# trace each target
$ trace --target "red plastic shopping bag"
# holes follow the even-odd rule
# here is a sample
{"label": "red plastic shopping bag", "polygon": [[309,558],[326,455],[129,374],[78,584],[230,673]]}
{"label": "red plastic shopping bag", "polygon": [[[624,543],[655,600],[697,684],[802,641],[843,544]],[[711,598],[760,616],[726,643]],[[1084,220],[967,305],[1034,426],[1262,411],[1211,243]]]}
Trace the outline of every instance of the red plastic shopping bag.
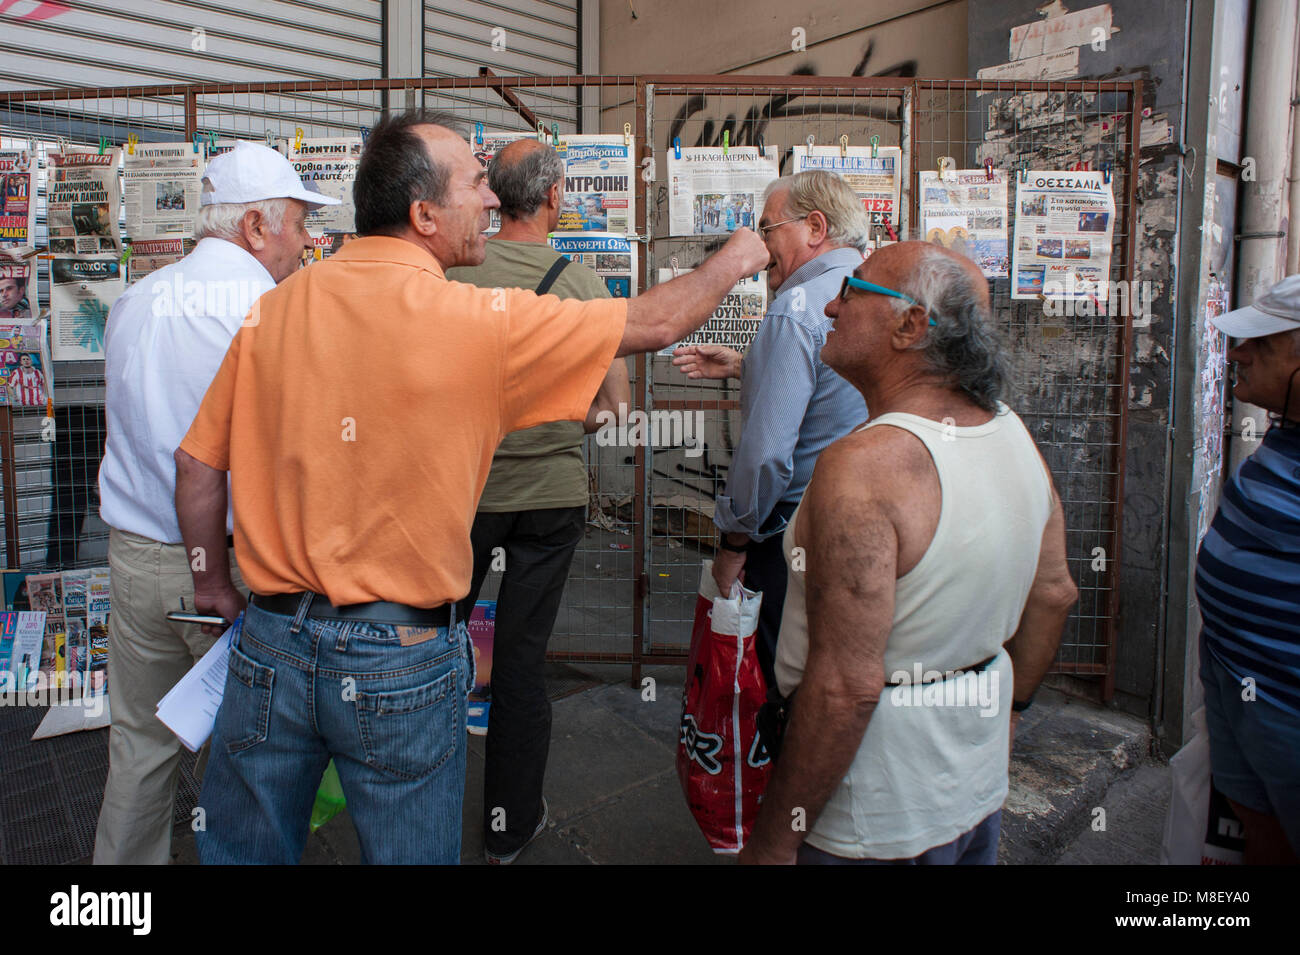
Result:
{"label": "red plastic shopping bag", "polygon": [[689,655],[676,766],[690,810],[715,853],[735,854],[743,847],[755,820],[770,769],[770,760],[757,734],[756,714],[766,697],[766,686],[754,646],[762,595],[735,585],[732,596],[721,597],[711,574],[712,560],[703,563]]}

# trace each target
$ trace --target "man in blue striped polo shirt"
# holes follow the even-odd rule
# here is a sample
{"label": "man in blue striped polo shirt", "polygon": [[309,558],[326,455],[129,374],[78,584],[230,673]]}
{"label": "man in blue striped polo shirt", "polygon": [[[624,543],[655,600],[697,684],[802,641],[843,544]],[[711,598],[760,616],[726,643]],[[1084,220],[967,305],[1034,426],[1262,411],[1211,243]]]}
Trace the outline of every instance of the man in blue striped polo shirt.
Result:
{"label": "man in blue striped polo shirt", "polygon": [[721,534],[712,571],[721,593],[726,595],[743,570],[745,586],[764,593],[757,638],[758,657],[769,687],[775,686],[774,660],[788,575],[781,543],[788,519],[801,499],[821,451],[867,419],[867,408],[859,392],[821,360],[820,353],[833,322],[823,313],[828,302],[838,295],[843,279],[862,263],[869,223],[861,202],[843,177],[831,172],[811,170],[775,180],[766,190],[759,229],[773,258],[768,267],[768,284],[774,295],[759,331],[745,356],[717,344],[677,348],[673,363],[692,378],[741,378],[742,431],[732,454],[726,487],[716,500],[714,521]]}
{"label": "man in blue striped polo shirt", "polygon": [[1201,664],[1214,784],[1227,797],[1244,828],[1246,864],[1295,864],[1300,853],[1300,275],[1284,279],[1254,304],[1212,319],[1216,328],[1240,341],[1227,354],[1236,366],[1235,398],[1266,408],[1273,422],[1259,448],[1224,485],[1221,503],[1197,555],[1196,589],[1202,618]]}

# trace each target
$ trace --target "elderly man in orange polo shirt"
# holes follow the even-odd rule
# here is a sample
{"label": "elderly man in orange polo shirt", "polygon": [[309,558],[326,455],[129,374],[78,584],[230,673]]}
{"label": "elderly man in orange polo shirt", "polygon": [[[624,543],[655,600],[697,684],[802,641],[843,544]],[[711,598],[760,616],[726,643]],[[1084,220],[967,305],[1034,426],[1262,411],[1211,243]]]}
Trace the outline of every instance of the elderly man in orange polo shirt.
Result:
{"label": "elderly man in orange polo shirt", "polygon": [[[465,701],[474,668],[468,634],[453,605],[469,591],[472,562],[470,528],[495,450],[503,435],[547,421],[582,420],[611,362],[618,356],[665,347],[702,325],[739,277],[765,267],[769,254],[755,232],[740,230],[700,268],[631,300],[564,300],[519,289],[486,289],[445,280],[445,268],[482,263],[489,210],[499,205],[465,139],[445,114],[416,111],[387,117],[369,136],[353,190],[359,238],[268,292],[235,338],[177,455],[177,517],[194,560],[195,606],[234,621],[246,604],[231,582],[225,547],[226,471],[230,472],[237,560],[253,596],[231,646],[227,682],[201,798],[206,824],[197,841],[203,863],[296,862],[302,855],[315,788],[330,757],[336,763],[366,861],[374,863],[456,863],[459,859],[466,747]],[[366,378],[338,374],[360,362],[386,371]]]}

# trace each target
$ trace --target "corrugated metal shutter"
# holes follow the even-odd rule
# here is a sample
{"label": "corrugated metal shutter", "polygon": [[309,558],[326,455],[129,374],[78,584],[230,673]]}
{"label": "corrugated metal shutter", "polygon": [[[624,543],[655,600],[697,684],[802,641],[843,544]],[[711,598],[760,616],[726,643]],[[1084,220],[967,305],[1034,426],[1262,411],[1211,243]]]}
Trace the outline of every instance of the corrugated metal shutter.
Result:
{"label": "corrugated metal shutter", "polygon": [[[475,76],[483,65],[499,75],[570,76],[579,73],[579,0],[424,0],[424,76]],[[475,105],[477,117],[502,128],[525,128],[522,119],[491,91],[467,91],[459,94],[425,98],[428,104],[459,111]],[[518,92],[522,101],[548,123],[558,121],[563,131],[576,129],[578,96],[572,88],[543,86]]]}
{"label": "corrugated metal shutter", "polygon": [[[22,88],[138,85],[178,82],[364,78],[381,76],[382,0],[238,0],[74,0],[56,4],[17,0],[0,14],[0,85],[7,89]],[[195,29],[203,30],[202,49],[197,49]]]}

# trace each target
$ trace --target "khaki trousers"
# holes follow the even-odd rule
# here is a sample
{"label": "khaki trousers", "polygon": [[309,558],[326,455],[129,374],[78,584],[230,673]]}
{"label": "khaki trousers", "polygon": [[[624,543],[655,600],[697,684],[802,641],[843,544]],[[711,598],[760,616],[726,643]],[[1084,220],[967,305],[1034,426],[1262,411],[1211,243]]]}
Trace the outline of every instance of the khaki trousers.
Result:
{"label": "khaki trousers", "polygon": [[[187,552],[182,544],[166,544],[114,529],[110,533],[111,606],[108,669],[111,718],[109,773],[97,828],[93,860],[95,864],[167,864],[170,860],[175,792],[182,750],[179,740],[155,715],[158,702],[216,642],[195,625],[170,622],[164,615],[171,610],[194,610],[193,582]],[[230,558],[235,587],[248,594],[231,551]],[[199,771],[206,761],[206,747],[200,756]]]}

